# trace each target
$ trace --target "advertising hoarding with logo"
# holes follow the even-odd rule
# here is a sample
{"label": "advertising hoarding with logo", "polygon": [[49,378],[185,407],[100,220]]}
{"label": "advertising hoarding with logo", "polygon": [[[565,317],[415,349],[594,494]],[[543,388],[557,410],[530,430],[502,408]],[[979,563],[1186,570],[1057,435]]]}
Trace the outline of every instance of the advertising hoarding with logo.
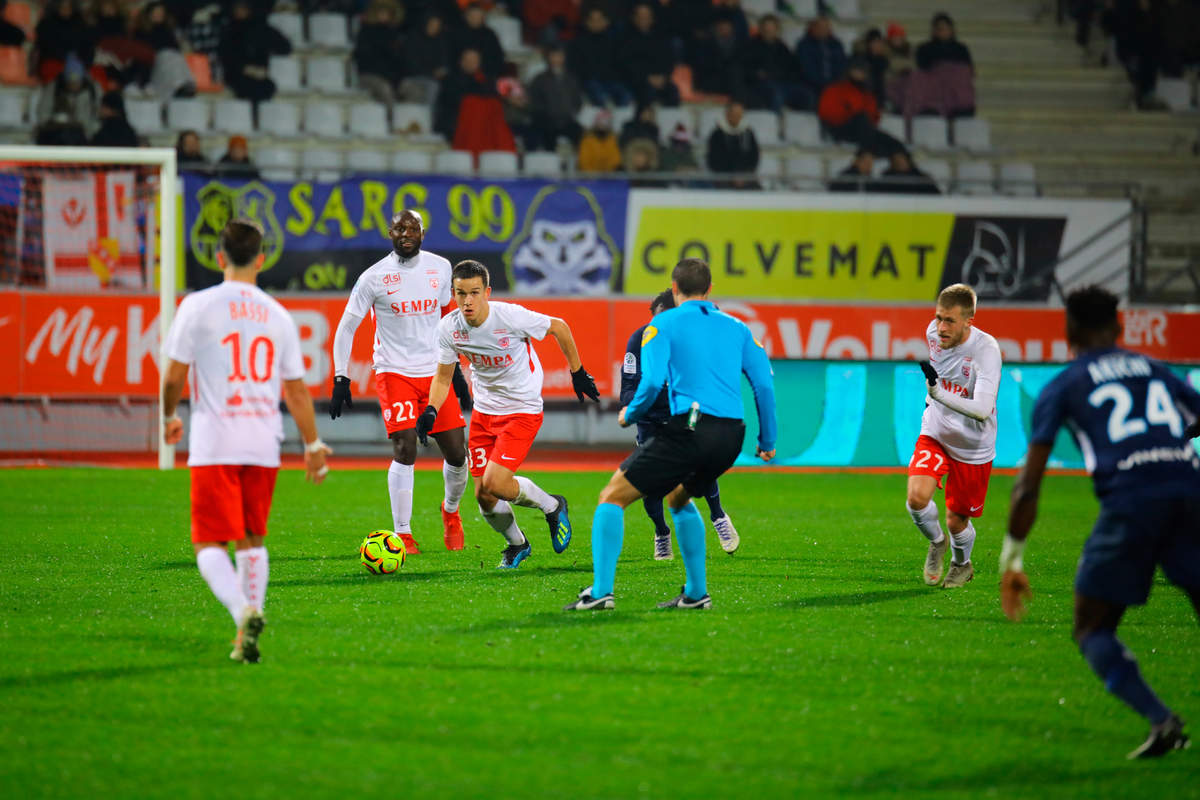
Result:
{"label": "advertising hoarding with logo", "polygon": [[220,231],[233,216],[246,215],[263,224],[267,258],[258,285],[273,290],[348,291],[362,272],[392,250],[387,231],[391,216],[407,207],[421,214],[425,228],[423,248],[456,262],[470,257],[488,266],[494,289],[529,295],[608,295],[619,285],[628,188],[625,181],[550,182],[533,178],[489,181],[440,176],[353,178],[332,183],[221,180],[194,174],[183,175],[188,288],[204,288],[221,280],[215,257]]}
{"label": "advertising hoarding with logo", "polygon": [[1130,201],[1022,198],[938,197],[907,198],[893,195],[651,190],[631,190],[625,243],[626,265],[622,290],[630,294],[652,294],[668,282],[671,267],[684,256],[706,259],[713,270],[714,292],[723,297],[835,300],[929,301],[946,285],[962,281],[974,287],[982,299],[1021,302],[1052,300],[1049,272],[1053,271],[1064,288],[1095,282],[1127,296],[1132,223]]}

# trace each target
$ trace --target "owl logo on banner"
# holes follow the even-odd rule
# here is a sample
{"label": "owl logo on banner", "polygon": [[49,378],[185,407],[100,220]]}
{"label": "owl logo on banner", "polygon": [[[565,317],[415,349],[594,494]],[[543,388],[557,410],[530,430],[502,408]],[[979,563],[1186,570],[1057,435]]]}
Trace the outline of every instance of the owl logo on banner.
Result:
{"label": "owl logo on banner", "polygon": [[510,292],[536,295],[601,295],[610,291],[620,264],[620,250],[606,230],[602,210],[593,193],[584,186],[549,185],[540,190],[529,205],[522,229],[515,237],[503,257],[509,276]]}
{"label": "owl logo on banner", "polygon": [[197,192],[200,210],[190,231],[189,244],[191,254],[202,266],[215,271],[221,271],[217,261],[220,234],[229,221],[239,216],[249,217],[262,225],[264,233],[263,249],[266,256],[263,267],[264,271],[274,266],[282,255],[284,240],[283,230],[275,213],[275,193],[259,181],[255,180],[235,188],[212,180]]}

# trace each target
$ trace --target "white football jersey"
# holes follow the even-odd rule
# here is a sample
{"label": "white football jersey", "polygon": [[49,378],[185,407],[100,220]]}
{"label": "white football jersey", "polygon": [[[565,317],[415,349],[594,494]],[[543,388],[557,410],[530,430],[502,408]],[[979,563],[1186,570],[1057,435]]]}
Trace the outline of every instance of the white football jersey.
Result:
{"label": "white football jersey", "polygon": [[[966,341],[951,349],[941,349],[937,334],[936,321],[931,321],[926,332],[930,363],[940,378],[939,390],[972,399],[980,382],[986,382],[994,396],[1000,385],[1002,360],[1000,349],[994,337],[973,326]],[[960,462],[974,464],[987,463],[994,458],[997,429],[996,410],[994,404],[987,421],[981,422],[951,409],[930,398],[927,402],[922,421],[921,434],[929,436],[939,442],[949,456]]]}
{"label": "white football jersey", "polygon": [[376,372],[398,373],[411,377],[428,377],[435,374],[437,361],[436,331],[442,308],[452,302],[451,265],[446,258],[421,250],[413,259],[402,259],[393,251],[362,273],[352,289],[346,308],[347,312],[359,317],[373,316],[375,324],[373,367]]}
{"label": "white football jersey", "polygon": [[469,326],[458,309],[442,319],[438,328],[439,362],[443,364],[456,363],[459,354],[465,355],[471,363],[471,381],[475,409],[486,414],[499,415],[522,413],[536,414],[542,412],[543,369],[530,340],[542,340],[551,325],[551,317],[508,302],[490,302],[488,316],[479,327]]}
{"label": "white football jersey", "polygon": [[167,338],[166,353],[170,359],[190,365],[191,410],[188,466],[227,464],[278,467],[283,430],[280,408],[282,381],[302,378],[305,372],[298,331],[292,318],[279,302],[254,285],[230,281],[187,295],[181,303]]}

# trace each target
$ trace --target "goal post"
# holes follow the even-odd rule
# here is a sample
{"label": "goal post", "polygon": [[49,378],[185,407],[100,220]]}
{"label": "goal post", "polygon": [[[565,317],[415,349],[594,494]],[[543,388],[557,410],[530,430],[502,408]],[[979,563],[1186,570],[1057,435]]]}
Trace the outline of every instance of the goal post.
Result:
{"label": "goal post", "polygon": [[[38,277],[22,274],[22,261],[26,256],[20,230],[32,210],[41,215],[43,198],[32,199],[30,187],[36,184],[39,190],[48,191],[50,182],[44,178],[115,173],[137,167],[140,175],[154,175],[154,180],[136,180],[136,191],[142,191],[157,207],[157,226],[149,213],[144,215],[143,228],[135,233],[135,247],[144,249],[143,276],[150,285],[156,279],[158,284],[159,384],[166,364],[165,343],[174,314],[177,289],[178,176],[175,150],[171,148],[62,147],[58,146],[0,145],[0,176],[7,173],[16,201],[13,257],[17,259],[12,283],[21,288],[39,288]],[[171,469],[174,464],[174,448],[163,441],[161,424],[157,424],[156,436],[159,469]],[[107,269],[105,251],[92,240],[82,272],[91,266],[92,250],[99,249],[100,270]],[[93,203],[94,216],[104,218],[107,197],[100,188]],[[50,273],[41,276],[41,287],[53,288]],[[109,262],[116,261],[117,243],[110,241]],[[161,393],[159,389],[153,403],[162,419]],[[47,252],[42,254],[49,273],[55,263]],[[40,248],[55,244],[46,228],[46,245],[35,243]],[[47,226],[56,221],[36,218],[35,223]],[[72,208],[88,204],[71,197]],[[126,202],[133,203],[145,198],[126,197]],[[65,291],[71,291],[68,281],[63,281]],[[60,263],[78,263],[65,257]],[[80,209],[80,218],[86,216],[86,209]],[[96,186],[103,187],[103,181],[97,181]],[[116,189],[124,188],[118,180]]]}

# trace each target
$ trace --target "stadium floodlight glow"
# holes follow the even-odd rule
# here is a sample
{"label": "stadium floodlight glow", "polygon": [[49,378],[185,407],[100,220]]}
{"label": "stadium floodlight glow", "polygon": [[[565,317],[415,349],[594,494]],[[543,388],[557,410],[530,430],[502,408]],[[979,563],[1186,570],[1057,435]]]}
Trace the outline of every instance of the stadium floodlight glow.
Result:
{"label": "stadium floodlight glow", "polygon": [[[153,168],[157,170],[158,220],[158,240],[154,242],[154,225],[147,219],[145,247],[148,254],[158,250],[159,316],[159,345],[158,360],[160,381],[167,362],[164,350],[168,330],[174,317],[176,290],[176,248],[178,189],[176,151],[172,148],[74,147],[70,146],[0,145],[0,162],[13,167],[27,167],[67,165],[93,169],[128,166]],[[171,469],[174,464],[174,447],[163,442],[161,422],[157,432],[159,469]],[[161,420],[161,391],[157,403]]]}

